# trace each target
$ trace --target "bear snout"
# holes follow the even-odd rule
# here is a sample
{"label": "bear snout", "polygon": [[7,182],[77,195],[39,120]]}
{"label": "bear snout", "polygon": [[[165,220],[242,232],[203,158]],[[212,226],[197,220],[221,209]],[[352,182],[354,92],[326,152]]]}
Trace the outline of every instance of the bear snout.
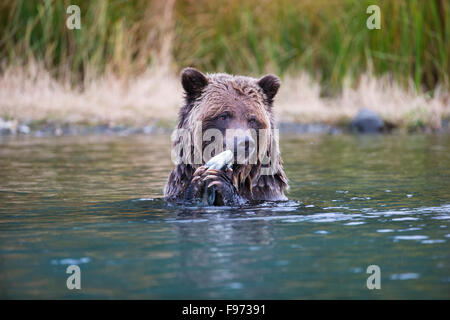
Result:
{"label": "bear snout", "polygon": [[237,164],[243,164],[247,163],[254,164],[253,162],[249,161],[254,152],[256,148],[256,144],[254,140],[251,136],[246,135],[234,136],[233,147],[234,159]]}

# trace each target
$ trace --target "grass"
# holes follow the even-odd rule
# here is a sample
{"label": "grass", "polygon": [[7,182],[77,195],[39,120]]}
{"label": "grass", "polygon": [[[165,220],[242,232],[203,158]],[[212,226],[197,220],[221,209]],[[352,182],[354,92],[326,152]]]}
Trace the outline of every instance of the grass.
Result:
{"label": "grass", "polygon": [[36,65],[29,65],[27,69],[13,68],[6,71],[0,76],[0,109],[4,118],[11,119],[19,119],[25,122],[47,122],[122,125],[143,125],[157,121],[175,120],[182,100],[181,87],[177,78],[161,69],[151,69],[145,73],[129,79],[121,78],[110,74],[86,83],[83,89],[75,88],[67,81],[55,80],[44,67]]}
{"label": "grass", "polygon": [[[186,4],[180,1],[177,12],[176,37],[174,52],[175,60],[182,65],[192,65],[209,70],[223,70],[227,72],[260,74],[266,71],[272,71],[280,74],[305,70],[319,80],[324,88],[328,88],[333,92],[341,87],[344,79],[349,77],[355,81],[360,75],[370,70],[376,75],[390,74],[403,85],[408,85],[411,78],[418,89],[421,85],[430,91],[438,83],[448,83],[450,42],[449,3],[440,0],[422,1],[418,0],[376,1],[340,1],[332,0],[290,1],[284,0],[272,1],[264,0],[215,2],[200,0]],[[381,10],[381,30],[370,30],[366,28],[366,7],[374,3],[379,5]]]}
{"label": "grass", "polygon": [[[54,119],[66,122],[143,122],[158,119],[173,121],[181,101],[181,89],[176,75],[184,66],[193,66],[208,72],[225,72],[258,76],[269,71],[282,76],[283,85],[277,102],[281,119],[288,121],[337,123],[353,116],[360,107],[369,107],[379,112],[385,119],[404,127],[416,122],[439,128],[441,118],[449,116],[450,33],[449,4],[444,0],[382,0],[376,1],[354,0],[307,0],[301,1],[273,0],[222,1],[194,0],[129,0],[68,1],[54,0],[35,1],[19,0],[0,2],[0,116],[28,120]],[[66,26],[66,7],[75,3],[81,7],[81,30],[69,30]],[[368,4],[378,4],[381,10],[381,30],[367,30],[366,25]]]}
{"label": "grass", "polygon": [[[31,66],[27,69],[13,68],[4,72],[0,79],[0,111],[6,119],[19,119],[25,122],[45,122],[121,125],[143,126],[150,123],[162,123],[169,127],[173,127],[177,118],[177,114],[182,102],[182,89],[178,77],[167,70],[155,68],[149,70],[145,73],[130,79],[126,79],[110,75],[91,81],[81,90],[54,78],[43,67]],[[321,97],[321,85],[304,72],[293,76],[287,76],[283,79],[281,88],[275,100],[275,107],[277,119],[284,122],[341,124],[349,122],[357,113],[360,108],[369,108],[380,114],[387,121],[402,128],[427,126],[438,130],[441,124],[441,119],[449,117],[450,112],[448,92],[439,88],[435,89],[433,96],[417,92],[411,82],[409,89],[400,86],[387,77],[375,77],[371,75],[363,75],[356,86],[344,85],[340,94],[332,97]]]}

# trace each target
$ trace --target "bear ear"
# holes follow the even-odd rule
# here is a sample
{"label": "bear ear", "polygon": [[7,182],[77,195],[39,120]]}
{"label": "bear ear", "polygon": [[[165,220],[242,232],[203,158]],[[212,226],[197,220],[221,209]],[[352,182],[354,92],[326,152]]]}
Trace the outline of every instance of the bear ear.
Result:
{"label": "bear ear", "polygon": [[265,76],[264,76],[258,80],[257,84],[261,87],[267,98],[270,105],[272,103],[273,99],[277,93],[280,86],[280,80],[277,76],[270,74]]}
{"label": "bear ear", "polygon": [[185,68],[181,73],[181,79],[182,85],[184,89],[189,100],[197,98],[201,93],[204,88],[208,83],[206,76],[195,68]]}

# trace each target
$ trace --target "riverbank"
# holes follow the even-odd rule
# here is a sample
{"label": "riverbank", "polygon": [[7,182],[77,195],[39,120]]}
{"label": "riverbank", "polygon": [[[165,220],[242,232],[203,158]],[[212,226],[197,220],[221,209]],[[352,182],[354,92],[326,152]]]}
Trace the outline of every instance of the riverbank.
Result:
{"label": "riverbank", "polygon": [[[170,134],[176,125],[170,127],[163,123],[154,122],[143,126],[119,125],[97,125],[58,123],[54,122],[50,123],[33,123],[31,124],[21,123],[16,120],[8,120],[0,119],[0,136],[33,136],[38,137],[61,136],[105,135],[117,135],[124,136],[138,134]],[[345,132],[346,128],[319,123],[306,124],[282,122],[277,124],[281,133],[289,133],[298,134],[309,133],[332,134],[337,134]]]}
{"label": "riverbank", "polygon": [[[165,123],[154,122],[143,126],[119,125],[111,125],[103,124],[97,125],[79,124],[59,123],[55,122],[43,123],[32,123],[30,124],[18,122],[17,120],[8,120],[0,119],[0,136],[18,136],[48,137],[55,136],[75,136],[98,135],[112,135],[125,136],[143,134],[143,135],[164,134],[170,134],[173,130],[175,126],[169,126]],[[305,123],[279,122],[277,126],[281,134],[292,134],[296,135],[303,134],[338,134],[351,133],[352,131],[349,125],[331,125],[323,123]],[[450,126],[449,121],[444,121],[439,129],[433,129],[428,127],[414,128],[414,130],[396,129],[384,131],[384,133],[398,132],[399,133],[423,133],[427,134],[432,133],[439,133],[450,134]]]}
{"label": "riverbank", "polygon": [[[38,136],[76,134],[115,133],[121,134],[167,132],[174,129],[183,94],[179,79],[176,73],[162,68],[153,68],[139,76],[132,78],[118,78],[111,75],[86,81],[82,87],[73,87],[68,81],[56,80],[44,69],[32,64],[26,68],[9,68],[0,77],[0,131],[2,135],[29,134]],[[296,132],[318,132],[333,133],[345,130],[361,109],[369,109],[379,115],[389,129],[397,129],[403,131],[427,131],[431,132],[448,131],[448,119],[450,119],[450,100],[448,91],[437,88],[432,95],[427,92],[417,92],[411,87],[405,89],[389,79],[363,74],[355,86],[345,85],[339,94],[332,96],[323,96],[320,85],[305,73],[283,77],[282,84],[275,101],[275,110],[281,131]]]}

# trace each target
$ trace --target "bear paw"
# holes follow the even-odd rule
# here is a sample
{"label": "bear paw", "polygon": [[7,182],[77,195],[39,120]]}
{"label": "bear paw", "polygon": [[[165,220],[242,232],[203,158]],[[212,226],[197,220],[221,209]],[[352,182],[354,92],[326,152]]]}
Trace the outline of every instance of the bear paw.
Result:
{"label": "bear paw", "polygon": [[232,174],[233,170],[227,167],[226,170],[221,170],[209,169],[204,166],[200,166],[194,173],[187,195],[188,200],[199,199],[203,199],[206,189],[214,187],[215,195],[214,205],[235,205],[243,203],[243,199],[238,194],[231,181]]}

